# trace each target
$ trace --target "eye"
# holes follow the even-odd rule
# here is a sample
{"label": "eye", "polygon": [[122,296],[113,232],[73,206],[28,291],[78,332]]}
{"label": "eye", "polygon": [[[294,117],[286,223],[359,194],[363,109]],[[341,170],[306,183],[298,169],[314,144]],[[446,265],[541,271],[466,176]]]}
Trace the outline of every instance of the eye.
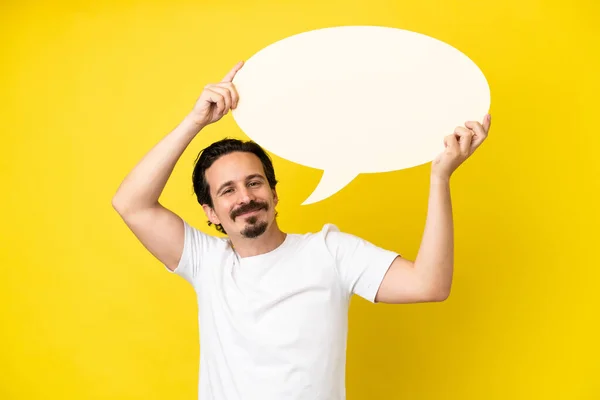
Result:
{"label": "eye", "polygon": [[232,188],[228,188],[228,189],[223,190],[221,194],[224,195],[228,194],[234,191],[233,190]]}
{"label": "eye", "polygon": [[258,186],[262,183],[258,181],[253,181],[249,183],[249,186],[254,187]]}

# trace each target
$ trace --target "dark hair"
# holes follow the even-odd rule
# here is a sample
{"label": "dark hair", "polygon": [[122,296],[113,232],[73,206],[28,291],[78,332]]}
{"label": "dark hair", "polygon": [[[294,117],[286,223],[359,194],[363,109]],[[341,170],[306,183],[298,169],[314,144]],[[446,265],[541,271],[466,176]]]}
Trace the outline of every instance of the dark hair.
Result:
{"label": "dark hair", "polygon": [[[261,146],[252,141],[244,141],[230,138],[226,138],[212,144],[201,151],[196,159],[192,177],[193,185],[197,200],[200,205],[207,205],[213,208],[213,201],[210,194],[210,188],[206,178],[206,171],[216,160],[225,155],[235,152],[247,152],[256,155],[260,160],[263,166],[264,172],[271,189],[275,189],[277,182],[271,159]],[[214,225],[218,231],[227,234],[221,224]],[[213,225],[209,220],[208,225]]]}

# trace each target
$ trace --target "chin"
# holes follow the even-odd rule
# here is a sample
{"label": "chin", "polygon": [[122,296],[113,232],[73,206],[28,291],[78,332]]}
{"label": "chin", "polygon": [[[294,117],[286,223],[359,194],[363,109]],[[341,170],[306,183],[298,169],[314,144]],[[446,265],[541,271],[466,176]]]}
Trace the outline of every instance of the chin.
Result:
{"label": "chin", "polygon": [[269,226],[266,221],[260,221],[254,220],[256,221],[251,221],[242,229],[241,234],[243,237],[250,238],[255,238],[259,237],[264,234],[267,230]]}

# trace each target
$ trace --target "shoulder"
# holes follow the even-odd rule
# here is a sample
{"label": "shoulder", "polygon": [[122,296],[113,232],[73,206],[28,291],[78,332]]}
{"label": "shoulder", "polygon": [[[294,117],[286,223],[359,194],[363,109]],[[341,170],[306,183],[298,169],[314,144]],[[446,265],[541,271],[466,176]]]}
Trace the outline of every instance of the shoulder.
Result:
{"label": "shoulder", "polygon": [[380,253],[388,254],[390,252],[386,249],[379,247],[369,240],[352,233],[343,231],[333,224],[327,223],[317,232],[307,235],[309,237],[318,242],[325,248],[330,255],[339,260],[343,258],[350,260],[354,258],[377,256]]}
{"label": "shoulder", "polygon": [[231,250],[230,242],[228,238],[213,235],[206,233],[184,220],[185,233],[184,250],[185,250],[195,253],[194,255],[218,253]]}
{"label": "shoulder", "polygon": [[336,225],[329,223],[323,225],[322,229],[319,232],[319,234],[325,241],[333,243],[333,242],[340,241],[344,242],[361,241],[361,238],[353,234],[340,230]]}
{"label": "shoulder", "polygon": [[304,234],[303,236],[307,238],[326,238],[329,236],[335,236],[339,234],[344,234],[335,224],[329,223],[325,223],[320,230]]}
{"label": "shoulder", "polygon": [[197,284],[197,280],[205,266],[217,265],[224,255],[233,252],[228,238],[211,235],[202,231],[191,224],[184,220],[184,243],[183,248],[179,262],[175,269],[171,272],[181,275],[193,284]]}
{"label": "shoulder", "polygon": [[302,234],[295,234],[294,236],[298,237],[302,241],[306,242],[310,242],[325,241],[334,238],[342,233],[339,228],[335,224],[327,223],[322,226],[322,228],[316,231],[309,232]]}
{"label": "shoulder", "polygon": [[320,230],[313,232],[306,233],[303,235],[298,235],[301,237],[302,241],[308,244],[321,246],[327,249],[330,254],[335,256],[339,248],[348,245],[355,244],[362,241],[362,239],[352,234],[341,231],[335,224],[329,223],[325,223]]}
{"label": "shoulder", "polygon": [[186,220],[183,220],[184,225],[185,229],[185,233],[189,235],[197,238],[203,240],[211,241],[215,243],[226,242],[228,238],[212,235],[207,233],[203,231],[191,223]]}

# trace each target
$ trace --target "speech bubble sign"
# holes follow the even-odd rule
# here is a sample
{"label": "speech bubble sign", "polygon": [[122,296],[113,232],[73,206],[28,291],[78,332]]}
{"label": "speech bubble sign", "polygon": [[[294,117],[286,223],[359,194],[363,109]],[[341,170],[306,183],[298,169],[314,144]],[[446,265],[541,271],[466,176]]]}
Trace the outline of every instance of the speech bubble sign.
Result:
{"label": "speech bubble sign", "polygon": [[443,138],[470,119],[480,121],[490,108],[490,91],[486,78],[476,64],[460,51],[441,41],[425,35],[401,29],[375,26],[342,26],[308,31],[278,41],[264,48],[248,59],[233,81],[240,96],[238,106],[232,113],[237,124],[252,139],[280,157],[307,166],[325,170],[316,190],[301,204],[314,203],[335,194],[361,173],[387,172],[416,166],[432,161],[443,149]]}

